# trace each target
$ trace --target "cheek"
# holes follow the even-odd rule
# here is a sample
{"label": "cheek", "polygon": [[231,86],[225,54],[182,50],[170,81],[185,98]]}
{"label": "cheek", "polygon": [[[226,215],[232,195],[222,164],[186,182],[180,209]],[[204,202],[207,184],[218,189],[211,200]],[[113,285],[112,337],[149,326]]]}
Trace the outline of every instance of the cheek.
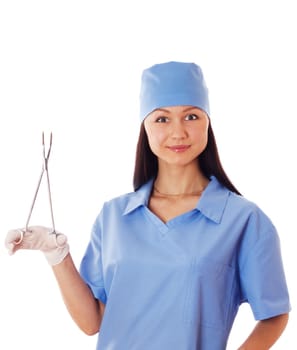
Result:
{"label": "cheek", "polygon": [[158,149],[164,141],[164,136],[162,132],[158,131],[159,132],[148,130],[147,133],[148,141],[150,146],[152,150],[154,149]]}
{"label": "cheek", "polygon": [[196,132],[194,136],[193,134],[194,139],[197,140],[198,145],[199,143],[200,148],[201,146],[206,147],[208,140],[208,129],[206,128],[207,129],[200,130]]}
{"label": "cheek", "polygon": [[205,144],[206,145],[208,141],[208,130],[206,129],[202,135],[202,140]]}
{"label": "cheek", "polygon": [[149,145],[151,149],[154,154],[158,154],[158,151],[160,147],[160,144],[158,138],[156,136],[152,136],[148,138]]}

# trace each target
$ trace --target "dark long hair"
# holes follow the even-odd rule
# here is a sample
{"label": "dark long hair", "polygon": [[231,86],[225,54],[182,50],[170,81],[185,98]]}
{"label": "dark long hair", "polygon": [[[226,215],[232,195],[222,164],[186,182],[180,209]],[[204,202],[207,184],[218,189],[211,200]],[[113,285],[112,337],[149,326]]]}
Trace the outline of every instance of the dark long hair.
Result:
{"label": "dark long hair", "polygon": [[[157,158],[150,149],[146,132],[142,122],[141,126],[136,151],[135,167],[134,170],[133,185],[135,191],[148,181],[157,176],[158,168],[158,162]],[[211,126],[211,122],[209,120],[208,135],[208,141],[205,149],[197,159],[201,170],[205,177],[210,178],[211,175],[215,176],[220,183],[230,190],[240,195],[241,194],[232,183],[225,172],[221,163],[220,159],[214,134]]]}

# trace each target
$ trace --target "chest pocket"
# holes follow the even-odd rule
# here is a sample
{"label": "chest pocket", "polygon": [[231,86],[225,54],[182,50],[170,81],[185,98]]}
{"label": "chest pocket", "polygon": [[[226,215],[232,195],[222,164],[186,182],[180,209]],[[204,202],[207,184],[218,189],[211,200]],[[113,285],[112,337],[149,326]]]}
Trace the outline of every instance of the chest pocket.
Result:
{"label": "chest pocket", "polygon": [[187,289],[184,312],[184,321],[216,328],[222,329],[226,327],[230,312],[233,307],[232,302],[233,287],[235,278],[235,269],[228,265],[220,264],[209,260],[197,261],[193,260],[189,268],[187,279]]}

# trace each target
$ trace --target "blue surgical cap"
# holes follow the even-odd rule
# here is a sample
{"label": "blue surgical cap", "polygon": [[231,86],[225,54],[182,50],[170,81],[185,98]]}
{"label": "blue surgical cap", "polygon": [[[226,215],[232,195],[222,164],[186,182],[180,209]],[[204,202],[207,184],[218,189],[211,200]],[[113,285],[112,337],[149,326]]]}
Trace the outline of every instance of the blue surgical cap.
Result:
{"label": "blue surgical cap", "polygon": [[141,78],[140,101],[140,120],[143,121],[148,114],[158,108],[182,105],[186,105],[198,107],[210,115],[209,107],[208,92],[201,68],[197,64],[171,61],[171,62],[156,64],[144,70]]}

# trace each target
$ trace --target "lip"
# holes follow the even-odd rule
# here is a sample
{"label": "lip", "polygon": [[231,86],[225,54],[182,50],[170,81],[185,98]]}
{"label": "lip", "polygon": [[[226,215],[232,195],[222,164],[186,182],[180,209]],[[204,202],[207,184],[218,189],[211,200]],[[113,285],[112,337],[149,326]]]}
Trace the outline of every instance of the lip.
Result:
{"label": "lip", "polygon": [[178,153],[184,152],[190,148],[190,146],[188,145],[175,145],[167,147],[172,151]]}

